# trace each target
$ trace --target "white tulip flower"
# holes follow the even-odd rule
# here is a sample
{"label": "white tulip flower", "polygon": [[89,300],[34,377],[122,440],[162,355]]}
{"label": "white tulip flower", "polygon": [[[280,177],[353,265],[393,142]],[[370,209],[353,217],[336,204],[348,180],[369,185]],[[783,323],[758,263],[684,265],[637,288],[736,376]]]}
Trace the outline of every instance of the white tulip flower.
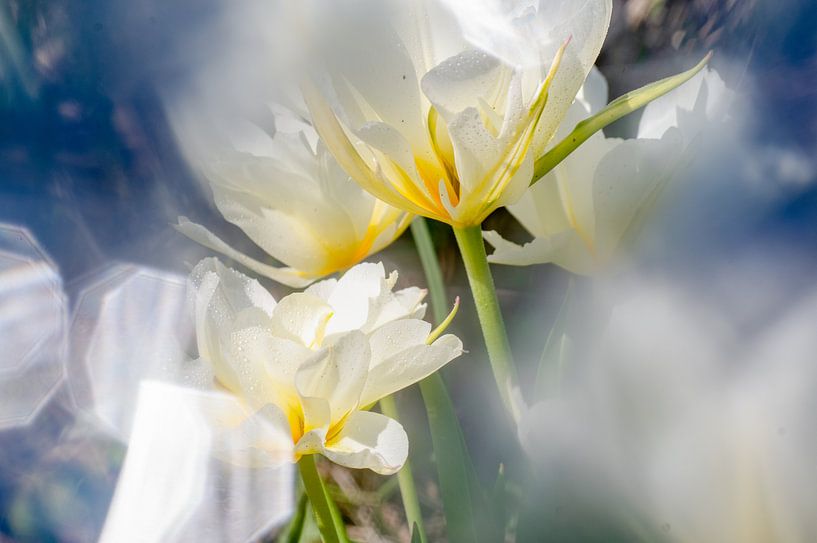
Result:
{"label": "white tulip flower", "polygon": [[[480,23],[456,20],[446,6],[453,0],[426,2],[318,0],[304,3],[300,19],[318,75],[303,84],[303,95],[319,134],[343,168],[367,191],[397,208],[464,228],[477,225],[495,209],[519,200],[531,182],[534,160],[543,152],[596,59],[606,35],[612,7],[612,0],[586,0],[571,6],[542,2],[523,13],[509,12],[507,24],[495,26],[497,33],[514,32],[518,39],[473,40]],[[509,53],[515,47],[524,47],[514,61]],[[476,10],[480,16],[494,11]]]}
{"label": "white tulip flower", "polygon": [[246,123],[219,149],[208,148],[194,155],[193,160],[209,182],[217,207],[226,220],[241,228],[261,249],[286,266],[278,267],[254,259],[236,250],[205,227],[183,217],[179,219],[178,229],[194,240],[233,259],[255,272],[292,287],[303,287],[322,277],[348,268],[384,248],[400,236],[410,222],[411,216],[376,199],[356,185],[333,159],[308,123],[290,115],[288,133],[281,129],[280,114],[276,119],[278,126],[273,138],[256,125]]}
{"label": "white tulip flower", "polygon": [[[303,292],[292,294],[277,302],[258,282],[228,268],[212,258],[201,261],[191,273],[191,294],[194,303],[199,357],[212,367],[216,382],[244,402],[257,414],[233,425],[232,440],[264,455],[264,437],[275,434],[263,428],[284,427],[292,438],[292,461],[304,455],[320,453],[336,463],[353,468],[368,468],[383,475],[399,471],[408,456],[408,440],[400,423],[383,415],[365,409],[376,401],[423,379],[462,353],[462,341],[450,334],[442,336],[422,319],[425,310],[424,291],[413,287],[393,292],[397,274],[386,277],[382,264],[358,264],[339,278],[318,282]],[[278,451],[269,451],[270,462]]]}
{"label": "white tulip flower", "polygon": [[[488,258],[492,263],[515,265],[553,263],[575,273],[590,275],[609,263],[622,243],[632,234],[666,182],[683,161],[686,149],[721,107],[728,93],[716,72],[706,69],[680,88],[648,105],[641,119],[637,138],[627,139],[608,137],[598,131],[541,179],[515,204],[508,206],[508,210],[535,238],[521,246],[506,240],[494,231],[483,232],[484,237],[496,249]],[[559,130],[559,138],[567,135],[578,122],[602,109],[607,104],[607,84],[600,72],[593,70]]]}

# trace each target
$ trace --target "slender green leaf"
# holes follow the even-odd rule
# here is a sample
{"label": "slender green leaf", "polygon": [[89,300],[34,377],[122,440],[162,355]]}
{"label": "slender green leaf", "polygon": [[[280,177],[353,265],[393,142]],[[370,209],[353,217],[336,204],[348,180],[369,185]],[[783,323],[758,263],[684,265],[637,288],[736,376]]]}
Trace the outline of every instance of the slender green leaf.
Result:
{"label": "slender green leaf", "polygon": [[424,535],[422,531],[416,522],[412,526],[411,539],[411,543],[425,543]]}
{"label": "slender green leaf", "polygon": [[283,537],[278,540],[282,543],[300,543],[305,523],[308,502],[308,498],[305,492],[303,492],[298,501],[295,512],[291,520]]}
{"label": "slender green leaf", "polygon": [[[425,534],[421,510],[411,467],[411,463],[408,459],[397,475],[401,496],[408,523],[412,527],[412,542],[416,536],[420,543],[427,543],[427,538]],[[389,396],[380,400],[381,411],[385,415],[396,420],[400,420],[399,412],[397,406],[394,396]]]}
{"label": "slender green leaf", "polygon": [[600,112],[578,123],[572,132],[543,155],[536,160],[534,172],[531,185],[535,183],[549,172],[592,135],[617,120],[645,106],[650,102],[666,94],[692,78],[707,64],[711,57],[711,51],[693,68],[684,72],[652,83],[623,95],[609,104]]}

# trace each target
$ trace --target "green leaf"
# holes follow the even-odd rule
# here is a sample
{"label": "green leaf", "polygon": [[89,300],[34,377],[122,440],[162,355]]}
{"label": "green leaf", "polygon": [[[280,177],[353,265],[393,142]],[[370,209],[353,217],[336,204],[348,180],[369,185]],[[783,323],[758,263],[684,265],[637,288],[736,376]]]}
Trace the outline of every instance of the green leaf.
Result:
{"label": "green leaf", "polygon": [[278,540],[282,543],[300,543],[305,523],[308,500],[306,493],[303,492],[298,501],[294,515],[288,526],[285,535]]}
{"label": "green leaf", "polygon": [[560,387],[562,371],[570,348],[570,339],[567,333],[571,302],[574,286],[574,280],[570,277],[564,298],[548,336],[540,360],[535,382],[536,398],[541,399],[553,395]]}
{"label": "green leaf", "polygon": [[[427,538],[425,534],[420,504],[413,475],[411,464],[411,460],[407,459],[403,467],[397,474],[397,478],[407,520],[409,524],[413,526],[412,533],[412,542],[415,537],[419,537],[420,543],[427,543]],[[400,420],[400,417],[396,401],[393,395],[380,399],[381,412],[385,415],[395,420]]]}
{"label": "green leaf", "polygon": [[446,521],[448,540],[454,543],[478,541],[474,511],[478,493],[475,475],[453,404],[440,374],[435,373],[420,382],[420,387],[428,417],[441,494]]}
{"label": "green leaf", "polygon": [[631,113],[645,106],[650,102],[668,93],[689,80],[702,70],[712,56],[711,51],[693,68],[684,72],[652,83],[623,95],[609,104],[600,112],[578,123],[571,133],[542,156],[536,160],[531,186],[548,173],[592,135],[610,124]]}
{"label": "green leaf", "polygon": [[419,527],[416,521],[412,526],[411,539],[411,543],[423,543],[422,532]]}

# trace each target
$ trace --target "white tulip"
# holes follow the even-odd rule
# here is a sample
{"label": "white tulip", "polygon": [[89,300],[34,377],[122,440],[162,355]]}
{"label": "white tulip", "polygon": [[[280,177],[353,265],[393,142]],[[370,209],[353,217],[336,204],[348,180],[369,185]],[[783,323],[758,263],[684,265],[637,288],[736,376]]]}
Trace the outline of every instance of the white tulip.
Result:
{"label": "white tulip", "polygon": [[[220,264],[216,259],[206,259],[199,263],[191,274],[191,294],[195,307],[198,350],[203,362],[212,365],[217,383],[242,400],[257,414],[234,426],[231,441],[264,451],[255,436],[271,435],[257,430],[272,425],[285,428],[292,437],[292,460],[317,452],[346,467],[371,469],[384,475],[398,471],[407,458],[408,440],[399,422],[365,408],[386,396],[423,379],[462,353],[462,342],[453,335],[438,336],[422,318],[425,310],[424,291],[413,287],[393,292],[397,274],[386,277],[382,264],[358,264],[339,278],[318,282],[303,292],[291,294],[278,302],[254,280]],[[270,451],[270,462],[279,452]]]}
{"label": "white tulip", "polygon": [[256,126],[247,122],[217,149],[208,147],[193,155],[192,159],[207,179],[212,189],[216,206],[226,219],[240,228],[262,249],[286,267],[277,267],[254,259],[236,250],[205,227],[180,217],[178,229],[194,240],[233,259],[255,272],[292,287],[303,287],[322,277],[350,267],[393,242],[407,227],[411,219],[409,215],[383,203],[361,189],[337,164],[317,137],[309,124],[292,116],[288,119],[290,132],[284,132],[281,114],[277,119],[278,128],[272,138]]}
{"label": "white tulip", "polygon": [[[378,198],[400,209],[462,227],[476,225],[498,207],[518,201],[531,181],[534,159],[542,153],[596,59],[608,29],[612,5],[611,0],[587,0],[569,9],[547,2],[520,15],[511,9],[507,23],[495,27],[499,33],[515,32],[518,39],[506,40],[500,35],[484,44],[472,38],[483,28],[473,18],[459,24],[443,2],[422,2],[317,0],[303,4],[301,21],[319,76],[303,85],[304,97],[317,130],[331,152],[355,181]],[[514,62],[506,52],[524,43],[529,49]],[[476,11],[480,15],[494,13],[491,7]],[[538,21],[551,21],[541,29]]]}
{"label": "white tulip", "polygon": [[[726,93],[723,83],[716,73],[707,69],[678,89],[648,105],[641,120],[637,139],[608,138],[598,131],[532,187],[518,202],[507,209],[535,238],[521,246],[506,240],[494,231],[484,232],[484,237],[495,249],[489,260],[494,263],[514,265],[553,263],[575,273],[592,274],[611,261],[620,245],[635,231],[663,187],[685,158],[685,149],[721,107]],[[607,103],[607,84],[600,72],[593,70],[559,130],[559,138],[568,134],[576,123],[602,109]]]}

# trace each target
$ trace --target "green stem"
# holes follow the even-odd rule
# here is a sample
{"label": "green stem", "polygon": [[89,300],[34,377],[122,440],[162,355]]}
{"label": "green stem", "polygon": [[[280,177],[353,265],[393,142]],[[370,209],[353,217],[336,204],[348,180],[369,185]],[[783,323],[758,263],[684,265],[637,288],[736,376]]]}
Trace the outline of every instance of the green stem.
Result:
{"label": "green stem", "polygon": [[[397,473],[400,491],[409,527],[412,531],[417,530],[421,542],[426,543],[427,541],[420,505],[411,467],[410,463],[408,460],[401,470]],[[380,406],[383,414],[395,420],[399,420],[399,412],[393,395],[380,399]]]}
{"label": "green stem", "polygon": [[504,323],[502,317],[493,280],[487,259],[480,225],[459,228],[455,226],[454,231],[460,250],[470,285],[493,373],[502,399],[509,413],[516,419],[517,415],[513,400],[514,389],[518,389],[518,380]]}
{"label": "green stem", "polygon": [[319,529],[324,543],[349,543],[350,541],[346,533],[345,526],[340,513],[323,482],[318,471],[316,461],[316,455],[312,454],[301,457],[298,463],[301,476],[305,490],[314,511]]}
{"label": "green stem", "polygon": [[[472,543],[478,540],[474,512],[475,494],[475,478],[463,435],[450,397],[441,374],[436,372],[419,383],[428,418],[440,490],[446,521],[447,539],[453,543]],[[416,217],[410,226],[426,277],[427,284],[429,288],[433,315],[437,325],[445,319],[448,305],[443,278],[426,221],[423,217]]]}

